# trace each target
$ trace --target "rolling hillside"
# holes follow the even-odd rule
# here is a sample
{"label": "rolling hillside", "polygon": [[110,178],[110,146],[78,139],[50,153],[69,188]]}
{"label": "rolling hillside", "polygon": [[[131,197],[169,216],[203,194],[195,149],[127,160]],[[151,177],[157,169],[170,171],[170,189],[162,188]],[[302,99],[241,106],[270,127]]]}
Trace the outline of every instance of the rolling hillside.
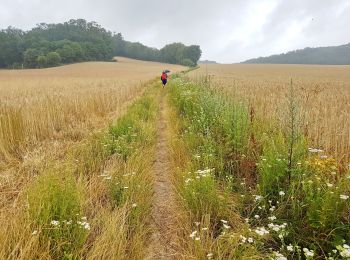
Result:
{"label": "rolling hillside", "polygon": [[253,59],[250,59],[242,63],[259,64],[310,64],[333,65],[350,65],[350,43],[345,45],[325,47],[311,48],[305,48],[300,50],[296,50],[281,54],[265,57],[261,57]]}

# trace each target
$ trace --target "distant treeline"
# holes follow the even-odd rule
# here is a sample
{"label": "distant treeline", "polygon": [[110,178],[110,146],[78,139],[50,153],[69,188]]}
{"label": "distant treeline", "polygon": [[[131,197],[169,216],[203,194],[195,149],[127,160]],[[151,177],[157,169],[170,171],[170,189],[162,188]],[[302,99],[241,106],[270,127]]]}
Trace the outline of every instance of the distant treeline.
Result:
{"label": "distant treeline", "polygon": [[41,23],[29,31],[25,31],[11,27],[0,31],[0,68],[39,68],[56,66],[60,64],[66,64],[85,61],[112,61],[113,57],[117,55],[143,60],[155,61],[192,66],[196,66],[201,54],[201,49],[198,45],[186,46],[181,43],[174,43],[167,45],[161,49],[152,48],[139,43],[130,42],[123,39],[121,33],[116,34],[108,31],[95,22],[88,22],[82,19],[68,21],[64,23],[52,24]]}
{"label": "distant treeline", "polygon": [[285,53],[285,54],[274,55],[267,57],[262,57],[248,60],[242,63],[249,63],[288,64],[310,64],[333,65],[350,65],[350,43],[345,45],[328,47],[306,48]]}

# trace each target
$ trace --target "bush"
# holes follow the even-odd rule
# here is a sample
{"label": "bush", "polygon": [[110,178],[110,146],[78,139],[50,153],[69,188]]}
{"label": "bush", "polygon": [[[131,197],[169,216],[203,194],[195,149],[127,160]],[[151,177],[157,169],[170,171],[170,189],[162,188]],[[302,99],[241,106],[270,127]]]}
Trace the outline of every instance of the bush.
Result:
{"label": "bush", "polygon": [[29,48],[31,49],[27,49],[24,53],[24,63],[27,68],[35,68],[37,65],[37,61],[39,54],[40,54],[38,50]]}
{"label": "bush", "polygon": [[47,59],[46,56],[40,55],[37,59],[37,63],[39,68],[43,68],[46,67],[47,63]]}
{"label": "bush", "polygon": [[56,52],[51,52],[49,53],[48,53],[46,57],[47,61],[47,65],[50,66],[56,66],[60,64],[61,60],[61,56]]}
{"label": "bush", "polygon": [[195,67],[196,66],[192,60],[188,59],[183,59],[181,63],[182,65],[190,67]]}

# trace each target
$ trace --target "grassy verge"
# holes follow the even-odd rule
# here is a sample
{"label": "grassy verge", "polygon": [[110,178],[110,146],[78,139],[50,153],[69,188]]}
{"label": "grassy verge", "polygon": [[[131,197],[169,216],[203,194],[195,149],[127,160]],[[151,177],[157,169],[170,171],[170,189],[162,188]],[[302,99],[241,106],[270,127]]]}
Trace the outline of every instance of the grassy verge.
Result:
{"label": "grassy verge", "polygon": [[[260,244],[254,243],[256,235],[249,231],[249,227],[239,213],[239,199],[236,194],[232,193],[229,185],[233,180],[225,176],[224,161],[224,148],[221,143],[216,142],[215,136],[220,134],[221,129],[210,129],[211,124],[215,125],[214,120],[221,120],[216,115],[223,105],[215,102],[221,101],[198,86],[193,85],[181,78],[175,78],[171,84],[169,98],[173,108],[172,112],[172,154],[175,177],[174,181],[176,187],[181,208],[179,215],[181,226],[178,234],[182,250],[181,255],[186,258],[203,259],[237,259],[241,258],[262,259],[262,255],[259,251]],[[206,115],[202,105],[208,105],[213,109],[209,119]],[[243,243],[242,238],[249,242]]]}
{"label": "grassy verge", "polygon": [[53,162],[48,162],[48,166],[27,189],[23,197],[23,207],[12,214],[9,213],[6,225],[0,226],[0,258],[7,259],[76,259],[80,258],[95,259],[139,259],[144,257],[148,231],[147,221],[149,215],[152,192],[152,184],[151,167],[153,159],[155,138],[155,120],[158,108],[156,101],[157,90],[155,84],[149,88],[146,94],[134,103],[128,110],[126,114],[104,131],[93,135],[78,147],[71,149],[59,165]]}
{"label": "grassy verge", "polygon": [[201,85],[192,83],[183,77],[179,77],[172,82],[170,98],[178,118],[177,129],[177,140],[174,145],[174,157],[178,155],[177,187],[191,225],[191,234],[182,234],[186,245],[186,253],[192,256],[222,259],[253,257],[259,258],[260,254],[273,258],[311,259],[316,257],[340,259],[348,257],[350,253],[348,246],[350,241],[350,207],[349,202],[350,188],[349,171],[338,165],[335,159],[328,157],[318,149],[308,147],[306,138],[299,129],[297,106],[291,88],[288,109],[285,114],[285,128],[277,128],[268,123],[257,120],[247,106],[238,100],[229,99],[215,89],[211,89],[204,80]]}

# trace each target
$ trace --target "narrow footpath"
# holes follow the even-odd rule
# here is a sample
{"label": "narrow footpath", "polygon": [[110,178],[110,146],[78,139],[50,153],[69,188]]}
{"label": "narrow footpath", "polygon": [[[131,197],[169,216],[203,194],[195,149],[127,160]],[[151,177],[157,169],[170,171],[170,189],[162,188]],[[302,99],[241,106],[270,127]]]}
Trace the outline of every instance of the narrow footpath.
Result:
{"label": "narrow footpath", "polygon": [[174,191],[170,169],[168,139],[167,141],[168,122],[166,98],[166,89],[162,89],[163,93],[162,93],[159,101],[160,107],[159,116],[157,124],[157,140],[155,157],[155,161],[153,166],[154,180],[154,196],[153,200],[151,222],[152,234],[150,241],[148,256],[146,258],[147,260],[160,259],[176,259],[176,253],[175,249],[176,243],[175,203],[174,195]]}

